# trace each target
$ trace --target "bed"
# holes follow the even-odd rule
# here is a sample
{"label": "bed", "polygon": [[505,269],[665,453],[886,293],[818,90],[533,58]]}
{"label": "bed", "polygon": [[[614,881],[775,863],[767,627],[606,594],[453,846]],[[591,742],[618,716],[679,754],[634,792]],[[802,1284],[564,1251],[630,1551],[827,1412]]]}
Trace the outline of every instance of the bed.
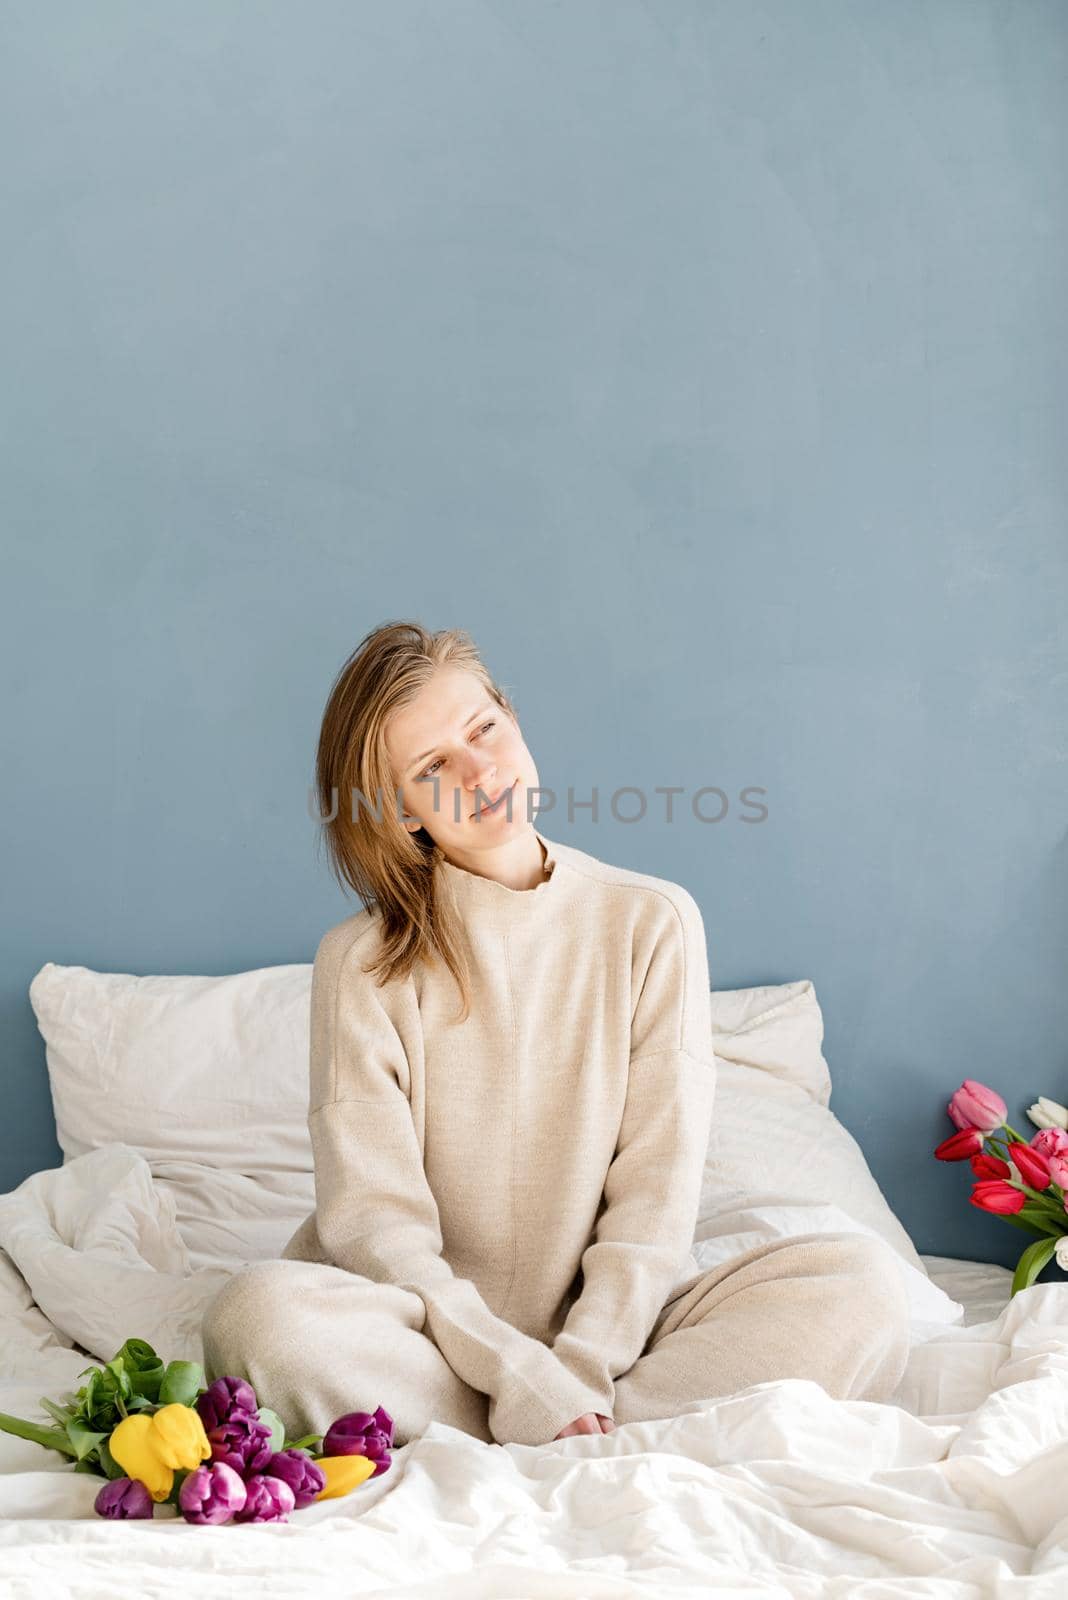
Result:
{"label": "bed", "polygon": [[[913,1316],[910,1362],[891,1404],[835,1401],[810,1380],[783,1379],[696,1404],[678,1416],[532,1447],[489,1445],[439,1423],[394,1452],[391,1469],[344,1498],[302,1510],[287,1525],[191,1528],[160,1507],[153,1522],[106,1523],[92,1514],[97,1483],[34,1444],[0,1434],[0,1590],[6,1596],[187,1596],[198,1579],[222,1594],[478,1597],[792,1596],[884,1600],[889,1596],[1064,1597],[1068,1575],[1068,1284],[1038,1283],[1010,1300],[1007,1268],[916,1253],[851,1137],[833,1115],[820,1009],[810,981],[712,995],[718,1102],[693,1250],[709,1266],[764,1236],[816,1229],[874,1232],[893,1245]],[[135,977],[46,964],[30,989],[45,1045],[63,1163],[0,1197],[0,1411],[36,1417],[39,1396],[61,1394],[90,1360],[106,1359],[133,1333],[169,1357],[200,1358],[199,1323],[205,1301],[242,1262],[275,1256],[314,1193],[303,1113],[309,966],[277,967],[219,978]],[[753,1131],[764,1134],[758,1188],[751,1159]]]}

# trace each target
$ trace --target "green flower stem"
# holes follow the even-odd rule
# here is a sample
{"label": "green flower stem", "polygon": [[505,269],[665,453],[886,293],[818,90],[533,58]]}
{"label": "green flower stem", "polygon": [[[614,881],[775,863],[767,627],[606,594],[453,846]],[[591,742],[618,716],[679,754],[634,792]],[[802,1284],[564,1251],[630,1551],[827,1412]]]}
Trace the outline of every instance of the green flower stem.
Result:
{"label": "green flower stem", "polygon": [[1050,1211],[1052,1221],[1055,1217],[1058,1221],[1068,1222],[1068,1215],[1061,1206],[1047,1198],[1045,1194],[1030,1187],[1022,1179],[1012,1184],[1021,1189],[1044,1210]]}
{"label": "green flower stem", "polygon": [[26,1421],[0,1412],[0,1431],[8,1433],[31,1441],[73,1457],[77,1457],[77,1451],[68,1438],[65,1431]]}
{"label": "green flower stem", "polygon": [[1002,1125],[1012,1142],[1020,1143],[1025,1145],[1030,1142],[1018,1133],[1006,1122]]}

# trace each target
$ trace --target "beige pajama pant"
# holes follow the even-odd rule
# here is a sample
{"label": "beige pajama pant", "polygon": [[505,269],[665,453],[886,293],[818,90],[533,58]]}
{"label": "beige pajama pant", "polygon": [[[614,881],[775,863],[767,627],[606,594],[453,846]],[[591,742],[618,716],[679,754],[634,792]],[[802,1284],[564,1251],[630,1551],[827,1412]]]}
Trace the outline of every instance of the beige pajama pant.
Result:
{"label": "beige pajama pant", "polygon": [[[898,1388],[909,1350],[909,1312],[898,1259],[888,1244],[867,1235],[813,1234],[766,1242],[702,1274],[665,1303],[637,1362],[615,1380],[614,1423],[670,1418],[755,1383],[786,1377],[812,1378],[834,1398],[888,1400]],[[287,1438],[325,1430],[340,1414],[382,1406],[393,1416],[398,1449],[437,1420],[490,1443],[487,1397],[457,1377],[424,1329],[426,1310],[418,1294],[317,1262],[281,1259],[249,1265],[227,1282],[207,1307],[202,1328],[208,1380],[226,1374],[244,1376],[286,1423]]]}

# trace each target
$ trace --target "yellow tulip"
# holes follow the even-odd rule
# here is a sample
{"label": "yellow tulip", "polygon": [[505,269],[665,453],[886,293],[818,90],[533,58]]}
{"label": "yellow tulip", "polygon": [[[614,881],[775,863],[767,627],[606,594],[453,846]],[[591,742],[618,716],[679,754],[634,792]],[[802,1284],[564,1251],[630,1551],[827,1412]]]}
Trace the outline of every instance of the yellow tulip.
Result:
{"label": "yellow tulip", "polygon": [[173,1470],[161,1461],[155,1447],[156,1433],[152,1425],[152,1418],[141,1412],[127,1417],[114,1428],[108,1441],[110,1452],[127,1476],[143,1483],[155,1502],[165,1501],[173,1488]]}
{"label": "yellow tulip", "polygon": [[326,1483],[315,1499],[320,1500],[344,1496],[374,1474],[376,1466],[374,1461],[362,1455],[352,1454],[316,1458],[316,1462],[325,1475]]}
{"label": "yellow tulip", "polygon": [[211,1448],[198,1413],[190,1407],[175,1403],[166,1405],[154,1414],[136,1413],[126,1418],[115,1427],[108,1442],[112,1456],[128,1476],[143,1483],[155,1502],[165,1501],[173,1488],[174,1469],[192,1470],[211,1457]]}
{"label": "yellow tulip", "polygon": [[155,1436],[153,1443],[161,1462],[172,1469],[193,1470],[212,1456],[212,1448],[208,1440],[199,1414],[193,1408],[176,1403],[164,1406],[150,1417]]}

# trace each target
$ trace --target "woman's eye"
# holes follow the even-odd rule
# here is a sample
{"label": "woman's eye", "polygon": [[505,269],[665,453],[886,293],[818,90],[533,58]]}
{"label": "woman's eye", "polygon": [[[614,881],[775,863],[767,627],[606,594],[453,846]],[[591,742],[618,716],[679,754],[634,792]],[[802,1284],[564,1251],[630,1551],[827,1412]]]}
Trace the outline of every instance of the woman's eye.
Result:
{"label": "woman's eye", "polygon": [[[432,776],[436,769],[441,763],[440,757],[438,760],[432,763],[425,769],[421,775],[422,779]],[[495,720],[491,720],[481,726],[479,730],[479,736],[496,725]]]}

